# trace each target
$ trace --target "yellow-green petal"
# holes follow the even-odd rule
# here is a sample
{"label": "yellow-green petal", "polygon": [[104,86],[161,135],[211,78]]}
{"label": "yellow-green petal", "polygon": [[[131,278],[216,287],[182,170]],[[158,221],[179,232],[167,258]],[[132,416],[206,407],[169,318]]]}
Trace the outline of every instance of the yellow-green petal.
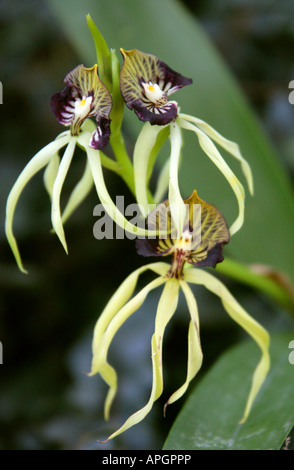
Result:
{"label": "yellow-green petal", "polygon": [[187,282],[204,285],[208,290],[212,291],[215,295],[219,296],[227,312],[254,340],[261,350],[261,358],[254,372],[250,391],[241,423],[244,422],[248,416],[255,398],[259,391],[267,375],[270,366],[269,345],[270,340],[268,332],[242,308],[223,283],[209,273],[194,268],[184,271],[184,277]]}
{"label": "yellow-green petal", "polygon": [[109,436],[108,440],[112,439],[136,424],[143,420],[150,411],[155,401],[161,396],[163,388],[162,359],[162,345],[164,332],[168,322],[173,315],[177,306],[179,289],[179,283],[174,280],[168,280],[165,285],[161,296],[159,302],[156,315],[155,328],[151,343],[152,367],[153,373],[152,388],[149,400],[145,406],[130,416],[118,430]]}
{"label": "yellow-green petal", "polygon": [[234,192],[236,196],[238,204],[239,209],[239,213],[236,219],[230,228],[230,234],[233,235],[242,227],[244,220],[245,198],[245,192],[243,186],[227,164],[214,144],[210,138],[201,130],[196,126],[192,124],[181,118],[180,117],[177,121],[182,128],[193,131],[197,136],[201,147],[207,155],[223,174],[227,180]]}
{"label": "yellow-green petal", "polygon": [[94,183],[89,162],[88,163],[88,159],[86,162],[85,169],[81,178],[76,185],[72,191],[66,206],[62,214],[62,223],[65,223],[72,214],[79,206],[85,199],[93,187]]}
{"label": "yellow-green petal", "polygon": [[65,238],[61,216],[60,205],[60,198],[63,185],[69,168],[72,160],[76,144],[77,138],[72,136],[65,151],[60,163],[57,175],[53,186],[52,195],[51,218],[53,228],[64,248],[67,254],[67,244]]}
{"label": "yellow-green petal", "polygon": [[70,139],[70,135],[67,131],[62,137],[60,136],[54,141],[48,144],[35,155],[28,163],[19,176],[11,190],[7,200],[6,209],[5,231],[7,239],[9,243],[19,268],[24,273],[28,273],[23,266],[17,243],[13,233],[13,221],[15,209],[19,198],[23,190],[27,184],[34,175],[48,164],[52,156],[68,143]]}
{"label": "yellow-green petal", "polygon": [[114,336],[118,330],[123,324],[134,312],[138,310],[145,300],[150,291],[164,283],[167,279],[163,277],[159,277],[152,281],[146,286],[135,296],[125,304],[123,306],[116,314],[108,324],[107,327],[102,335],[96,330],[95,344],[93,354],[91,372],[90,376],[99,372],[101,366],[102,366],[106,363],[108,350],[111,342]]}
{"label": "yellow-green petal", "polygon": [[191,319],[189,324],[188,339],[188,355],[187,374],[185,383],[176,391],[170,397],[165,406],[165,407],[181,398],[186,391],[191,381],[196,375],[201,367],[203,358],[200,339],[199,318],[197,305],[195,297],[193,293],[188,285],[185,281],[180,281],[180,285],[184,294],[189,311]]}
{"label": "yellow-green petal", "polygon": [[60,162],[60,158],[58,152],[56,152],[50,159],[49,163],[48,163],[44,172],[43,179],[45,188],[47,191],[50,198],[50,200],[52,200],[52,196],[53,186],[57,175]]}
{"label": "yellow-green petal", "polygon": [[180,128],[176,122],[172,122],[170,125],[171,153],[170,158],[170,174],[168,196],[169,203],[174,226],[177,231],[178,237],[181,236],[184,225],[186,213],[186,208],[179,189],[178,177],[180,154],[182,142]]}
{"label": "yellow-green petal", "polygon": [[137,202],[144,217],[147,217],[149,211],[147,189],[147,180],[148,164],[151,153],[156,143],[158,135],[162,130],[162,126],[151,126],[149,122],[144,124],[135,144],[133,159],[134,167],[135,190]]}
{"label": "yellow-green petal", "polygon": [[108,192],[105,184],[99,151],[88,146],[89,132],[82,132],[78,138],[78,142],[83,146],[87,154],[94,182],[98,196],[105,210],[112,219],[121,227],[128,232],[141,236],[155,236],[159,233],[155,231],[149,231],[133,224],[127,220],[114,203]]}
{"label": "yellow-green petal", "polygon": [[241,153],[238,144],[232,141],[227,139],[219,133],[212,127],[204,121],[193,116],[188,115],[184,114],[180,114],[180,118],[181,117],[186,120],[192,122],[209,137],[213,140],[223,148],[240,162],[242,170],[247,182],[250,193],[253,194],[254,190],[253,183],[253,178],[250,166],[244,158]]}

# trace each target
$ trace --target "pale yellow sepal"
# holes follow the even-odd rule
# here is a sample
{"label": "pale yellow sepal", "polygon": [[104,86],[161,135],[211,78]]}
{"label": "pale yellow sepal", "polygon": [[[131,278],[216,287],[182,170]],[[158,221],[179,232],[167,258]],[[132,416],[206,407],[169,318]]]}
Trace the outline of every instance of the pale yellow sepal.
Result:
{"label": "pale yellow sepal", "polygon": [[90,376],[100,373],[101,377],[103,378],[110,388],[105,403],[104,411],[105,419],[108,419],[111,405],[116,393],[117,387],[117,379],[115,370],[107,363],[107,352],[111,341],[118,328],[124,323],[125,319],[137,310],[144,301],[149,292],[164,282],[163,277],[156,279],[153,283],[148,286],[130,301],[129,300],[133,293],[138,281],[140,274],[150,269],[160,276],[164,276],[170,267],[167,263],[159,262],[146,265],[136,270],[127,277],[111,298],[99,318],[95,326],[92,347],[93,355]]}
{"label": "pale yellow sepal", "polygon": [[167,324],[173,315],[177,307],[179,290],[179,282],[173,279],[167,280],[160,298],[157,310],[155,324],[155,329],[151,343],[152,367],[153,375],[152,384],[152,388],[149,400],[145,406],[130,416],[122,426],[108,438],[108,440],[117,436],[131,427],[143,420],[150,411],[155,401],[161,396],[163,388],[162,359],[162,347],[164,332]]}
{"label": "pale yellow sepal", "polygon": [[184,294],[190,315],[191,319],[189,324],[188,337],[188,355],[187,374],[185,383],[175,392],[171,396],[166,403],[165,407],[170,404],[173,403],[182,397],[186,391],[191,381],[196,375],[200,369],[202,364],[203,356],[200,339],[199,317],[197,305],[195,297],[189,286],[185,281],[181,280],[180,282],[180,286]]}
{"label": "pale yellow sepal", "polygon": [[233,235],[242,227],[244,220],[245,196],[245,192],[243,186],[227,164],[216,147],[212,141],[201,129],[187,121],[182,118],[178,118],[177,121],[180,126],[185,129],[193,131],[197,136],[201,147],[207,155],[211,160],[223,174],[227,180],[235,194],[237,199],[239,209],[239,213],[236,219],[233,223],[230,228],[230,234]]}
{"label": "pale yellow sepal", "polygon": [[180,117],[184,118],[184,119],[193,123],[209,137],[239,161],[241,165],[242,170],[247,182],[250,193],[253,195],[254,191],[253,177],[249,163],[245,160],[240,151],[238,144],[232,141],[227,139],[219,133],[212,127],[204,121],[193,116],[188,115],[180,113]]}
{"label": "pale yellow sepal", "polygon": [[50,200],[52,200],[53,185],[57,175],[60,163],[60,158],[58,152],[56,152],[50,159],[49,163],[48,163],[44,172],[43,179],[45,188],[49,196]]}
{"label": "pale yellow sepal", "polygon": [[56,177],[53,185],[52,194],[51,217],[52,225],[55,232],[63,246],[67,254],[68,251],[65,237],[61,215],[60,204],[60,198],[63,185],[69,168],[72,160],[76,145],[77,137],[71,136],[70,140],[62,157]]}
{"label": "pale yellow sepal", "polygon": [[[128,221],[116,206],[109,194],[105,184],[99,151],[92,148],[88,145],[91,134],[87,132],[82,132],[78,137],[78,143],[83,146],[87,154],[88,159],[97,193],[98,196],[105,210],[112,219],[121,227],[128,232],[140,236],[156,236],[162,232],[150,231],[135,225]],[[165,232],[163,232],[164,236]]]}
{"label": "pale yellow sepal", "polygon": [[151,126],[149,122],[144,124],[135,144],[133,157],[135,188],[137,202],[145,219],[149,213],[147,189],[147,180],[148,164],[151,153],[156,143],[159,132],[161,132],[163,126]]}
{"label": "pale yellow sepal", "polygon": [[186,208],[180,192],[178,179],[178,175],[180,158],[181,147],[182,143],[181,132],[178,124],[174,121],[175,122],[170,123],[170,137],[171,143],[170,166],[168,197],[170,208],[174,226],[177,230],[178,238],[181,236],[185,220],[186,212]]}
{"label": "pale yellow sepal", "polygon": [[62,214],[62,222],[65,223],[77,208],[85,199],[90,192],[94,185],[94,183],[90,166],[89,162],[87,159],[83,174],[81,178],[78,182],[74,188],[71,193],[68,201],[64,210]]}
{"label": "pale yellow sepal", "polygon": [[267,375],[270,366],[269,345],[270,342],[269,335],[266,330],[245,311],[227,289],[224,284],[208,272],[194,268],[184,271],[184,277],[187,282],[204,285],[205,287],[216,295],[220,297],[224,307],[229,315],[255,340],[261,351],[262,355],[253,375],[251,387],[243,416],[241,422],[242,423],[247,419],[254,400],[262,385]]}
{"label": "pale yellow sepal", "polygon": [[23,190],[27,184],[34,175],[48,164],[53,155],[56,153],[70,141],[70,133],[67,131],[57,138],[57,139],[50,143],[38,152],[28,163],[19,176],[11,190],[7,200],[6,209],[5,229],[7,238],[19,268],[24,273],[28,273],[23,266],[17,243],[13,233],[13,221],[15,209],[19,198]]}

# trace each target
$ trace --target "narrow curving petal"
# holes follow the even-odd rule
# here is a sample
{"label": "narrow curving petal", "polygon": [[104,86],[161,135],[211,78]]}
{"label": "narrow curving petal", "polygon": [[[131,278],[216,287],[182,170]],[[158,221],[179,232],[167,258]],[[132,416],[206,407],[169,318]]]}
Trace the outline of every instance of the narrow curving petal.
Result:
{"label": "narrow curving petal", "polygon": [[186,208],[180,192],[178,180],[178,176],[180,155],[182,142],[180,128],[176,122],[172,122],[170,125],[171,153],[170,158],[170,174],[168,196],[172,218],[172,222],[176,230],[179,238],[181,236],[184,225],[185,218],[186,214]]}
{"label": "narrow curving petal", "polygon": [[108,438],[109,440],[117,436],[131,427],[137,424],[145,418],[152,408],[155,401],[161,396],[163,388],[162,359],[162,345],[164,332],[167,324],[173,315],[177,307],[179,290],[179,283],[171,279],[166,282],[160,298],[157,310],[155,324],[155,329],[151,343],[152,365],[153,375],[152,384],[152,388],[149,400],[145,406],[130,416],[121,427]]}
{"label": "narrow curving petal", "polygon": [[128,232],[141,236],[156,236],[158,232],[151,232],[138,226],[134,225],[127,220],[114,203],[108,192],[105,184],[99,151],[89,147],[88,144],[89,133],[83,132],[78,138],[78,142],[85,148],[91,169],[92,174],[97,193],[98,196],[105,210],[112,219],[121,227]]}
{"label": "narrow curving petal", "polygon": [[104,411],[106,419],[109,417],[110,407],[114,398],[117,389],[116,372],[108,362],[107,357],[109,347],[114,336],[118,330],[129,317],[138,310],[145,300],[148,294],[154,289],[166,282],[166,278],[160,277],[151,282],[146,286],[134,297],[125,304],[122,307],[112,319],[109,323],[102,336],[96,335],[90,375],[94,375],[100,373],[101,377],[106,381],[110,388],[106,399]]}
{"label": "narrow curving petal", "polygon": [[54,184],[52,194],[51,219],[53,228],[62,244],[66,252],[68,252],[63,227],[60,208],[60,198],[63,185],[69,168],[71,163],[75,148],[77,139],[72,136],[68,144],[60,163],[59,168]]}
{"label": "narrow curving petal", "polygon": [[19,198],[23,190],[32,177],[39,171],[47,165],[51,157],[69,142],[70,134],[68,132],[63,136],[58,138],[54,141],[50,143],[38,152],[28,163],[18,178],[11,190],[7,200],[6,209],[6,215],[5,226],[6,236],[11,248],[19,268],[23,273],[27,273],[23,266],[17,243],[13,233],[13,221],[15,209]]}
{"label": "narrow curving petal", "polygon": [[242,170],[247,182],[250,193],[253,195],[254,191],[253,178],[250,166],[244,158],[241,153],[238,144],[232,141],[225,138],[206,122],[193,116],[188,115],[184,114],[180,114],[180,118],[181,117],[187,121],[193,122],[197,127],[234,157],[240,162]]}
{"label": "narrow curving petal", "polygon": [[261,358],[254,372],[250,391],[241,423],[245,422],[248,416],[254,401],[266,377],[270,366],[269,345],[270,340],[269,335],[265,329],[245,311],[231,294],[222,282],[207,272],[193,268],[186,271],[185,274],[185,280],[192,283],[204,285],[205,287],[216,295],[220,297],[224,307],[233,320],[237,322],[254,340],[261,350]]}
{"label": "narrow curving petal", "polygon": [[91,371],[88,375],[92,376],[99,372],[102,378],[109,386],[109,390],[105,402],[104,411],[105,419],[108,420],[112,402],[116,394],[117,388],[117,376],[113,367],[109,365],[105,358],[104,363],[97,364],[95,357],[96,353],[99,349],[99,345],[104,334],[112,320],[116,315],[129,300],[133,293],[137,284],[140,274],[150,269],[160,276],[164,276],[169,267],[168,264],[159,262],[160,263],[154,263],[140,267],[128,276],[110,299],[95,325],[92,345],[93,357]]}
{"label": "narrow curving petal", "polygon": [[245,196],[244,188],[240,182],[227,164],[214,144],[210,138],[201,130],[196,126],[192,124],[181,118],[177,120],[177,121],[182,128],[193,131],[197,136],[201,147],[207,155],[223,174],[227,180],[235,194],[237,199],[239,209],[239,213],[237,218],[234,222],[230,228],[230,234],[233,235],[240,229],[243,224],[244,220]]}
{"label": "narrow curving petal", "polygon": [[117,375],[115,369],[106,362],[103,366],[102,365],[99,372],[102,378],[108,386],[109,388],[105,401],[104,406],[104,416],[105,420],[108,420],[112,403],[115,397],[117,390]]}
{"label": "narrow curving petal", "polygon": [[43,179],[45,188],[49,196],[50,200],[52,200],[52,194],[54,182],[56,178],[57,175],[60,162],[60,158],[58,152],[56,152],[50,159],[49,163],[48,163],[44,172]]}
{"label": "narrow curving petal", "polygon": [[187,374],[185,383],[175,392],[171,396],[167,402],[165,407],[170,404],[173,403],[182,397],[186,391],[191,381],[196,375],[200,369],[202,364],[203,356],[201,347],[200,336],[199,320],[198,311],[196,300],[193,293],[190,288],[184,280],[180,281],[180,285],[184,294],[189,311],[191,319],[189,324],[188,339],[188,357]]}
{"label": "narrow curving petal", "polygon": [[110,344],[115,334],[122,325],[134,312],[138,310],[145,300],[150,291],[164,283],[167,279],[163,277],[159,277],[152,281],[137,294],[126,303],[122,307],[113,317],[111,321],[108,323],[107,327],[102,335],[96,333],[93,355],[91,371],[90,375],[93,375],[99,372],[101,366],[105,364],[107,360],[107,355]]}
{"label": "narrow curving petal", "polygon": [[110,299],[97,321],[94,329],[93,342],[92,346],[93,352],[97,349],[97,345],[112,319],[131,297],[136,287],[140,275],[149,269],[161,276],[163,276],[168,272],[169,264],[161,262],[147,264],[141,267],[132,272],[123,282]]}
{"label": "narrow curving petal", "polygon": [[62,214],[62,223],[65,223],[73,213],[85,199],[90,192],[94,184],[90,166],[90,165],[87,159],[84,172],[81,178],[74,188],[70,196],[67,204]]}
{"label": "narrow curving petal", "polygon": [[135,145],[133,157],[135,186],[136,196],[137,202],[144,217],[147,217],[149,211],[147,189],[147,179],[148,165],[151,153],[156,143],[158,135],[162,130],[162,126],[151,126],[148,121],[143,127],[138,137]]}

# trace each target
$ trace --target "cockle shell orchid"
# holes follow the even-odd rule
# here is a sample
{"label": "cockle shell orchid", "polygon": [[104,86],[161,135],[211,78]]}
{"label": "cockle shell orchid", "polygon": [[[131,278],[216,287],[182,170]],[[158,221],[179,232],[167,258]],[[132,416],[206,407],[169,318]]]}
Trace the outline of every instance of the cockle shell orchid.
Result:
{"label": "cockle shell orchid", "polygon": [[178,116],[178,104],[174,101],[169,101],[168,97],[182,87],[188,85],[192,84],[192,80],[181,75],[173,70],[166,64],[157,58],[155,55],[142,52],[136,49],[129,51],[121,49],[124,61],[121,71],[120,82],[121,92],[127,106],[135,111],[140,120],[145,121],[149,121],[151,125],[166,125]]}
{"label": "cockle shell orchid", "polygon": [[178,209],[178,214],[174,214],[174,219],[180,231],[182,227],[184,209],[178,183],[178,172],[182,142],[181,129],[192,131],[197,136],[200,146],[204,152],[223,174],[234,192],[238,203],[238,215],[230,228],[231,235],[237,232],[242,226],[244,219],[244,212],[245,194],[244,187],[225,161],[215,144],[220,146],[239,161],[250,191],[253,195],[253,181],[250,166],[241,154],[237,144],[225,138],[209,125],[201,119],[179,112],[178,102],[168,100],[169,95],[181,88],[192,83],[191,79],[186,78],[171,69],[163,62],[154,55],[136,50],[126,51],[122,49],[124,63],[121,71],[120,84],[122,95],[128,107],[134,110],[141,121],[147,121],[139,134],[134,151],[134,169],[137,176],[135,181],[137,201],[142,208],[143,214],[146,218],[148,214],[148,199],[146,191],[146,187],[150,156],[164,127],[169,127],[171,146],[170,166],[164,167],[163,177],[159,179],[158,193],[159,199],[155,198],[156,203],[160,202],[162,194],[168,189],[168,198],[175,208],[182,206],[182,210]]}
{"label": "cockle shell orchid", "polygon": [[[51,100],[51,106],[59,123],[71,128],[57,136],[55,140],[44,147],[31,159],[19,176],[11,190],[7,200],[5,228],[7,238],[20,270],[25,273],[27,272],[23,265],[18,247],[13,231],[13,222],[15,209],[22,191],[35,174],[45,167],[44,183],[51,200],[51,218],[53,229],[60,240],[66,252],[68,251],[63,226],[64,222],[86,196],[94,184],[99,198],[111,218],[127,231],[140,235],[147,235],[147,230],[132,225],[117,209],[108,192],[104,180],[102,166],[102,160],[108,158],[101,153],[101,149],[108,143],[110,134],[110,120],[109,116],[112,106],[112,99],[108,90],[99,78],[97,64],[90,68],[79,65],[66,75],[64,79],[66,86],[61,92],[54,95]],[[63,214],[61,213],[60,204],[61,193],[77,144],[86,152],[87,158],[84,174],[73,190]],[[60,160],[59,153],[65,146],[65,150]],[[96,125],[92,122],[91,117],[96,118]]]}
{"label": "cockle shell orchid", "polygon": [[[99,374],[109,386],[104,409],[106,419],[108,419],[111,405],[117,391],[117,376],[107,357],[109,348],[115,334],[125,321],[140,308],[149,293],[162,285],[163,289],[157,308],[154,333],[151,340],[151,355],[153,376],[150,397],[146,405],[131,415],[119,429],[110,435],[107,440],[112,439],[144,419],[163,392],[163,374],[162,361],[163,339],[166,326],[176,311],[180,289],[183,292],[190,316],[188,332],[188,350],[187,373],[185,382],[167,401],[165,407],[182,397],[201,366],[203,357],[200,339],[200,330],[197,303],[190,284],[202,285],[219,297],[226,311],[255,341],[261,351],[261,359],[254,372],[250,391],[241,422],[247,419],[254,400],[264,381],[268,371],[270,362],[269,353],[269,336],[265,329],[248,314],[220,281],[210,273],[203,270],[203,266],[214,266],[223,260],[222,248],[229,240],[229,232],[224,218],[217,209],[199,198],[195,190],[191,197],[184,201],[187,208],[183,232],[178,239],[173,239],[170,233],[166,239],[136,240],[138,252],[146,256],[172,255],[172,264],[161,262],[150,263],[138,269],[129,275],[112,297],[101,314],[94,329],[92,365],[90,375]],[[144,287],[134,297],[133,294],[140,275],[149,270],[157,274],[156,278]],[[156,227],[164,210],[170,206],[167,200],[154,214],[153,221]],[[198,233],[199,219],[201,236],[197,233],[195,237],[196,243],[193,247],[194,229]],[[167,210],[168,218],[166,224],[170,226],[171,212]],[[195,211],[193,205],[200,209]]]}

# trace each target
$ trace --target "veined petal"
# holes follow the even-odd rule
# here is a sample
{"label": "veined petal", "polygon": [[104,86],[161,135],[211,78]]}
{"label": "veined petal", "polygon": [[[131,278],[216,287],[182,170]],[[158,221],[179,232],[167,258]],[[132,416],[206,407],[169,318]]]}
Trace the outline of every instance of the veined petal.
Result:
{"label": "veined petal", "polygon": [[170,206],[171,212],[172,220],[179,238],[182,234],[186,213],[186,208],[180,192],[178,181],[178,175],[180,154],[182,142],[180,129],[177,123],[175,122],[170,124],[171,144],[170,167],[170,174],[169,185],[168,198]]}
{"label": "veined petal", "polygon": [[121,70],[121,78],[120,82],[121,92],[127,106],[135,111],[141,121],[148,121],[152,124],[163,125],[167,124],[177,117],[178,109],[177,103],[168,100],[168,96],[184,86],[192,83],[192,80],[184,77],[180,74],[171,69],[163,62],[159,60],[156,56],[142,52],[136,49],[129,51],[121,50],[124,60],[123,66]]}
{"label": "veined petal", "polygon": [[130,416],[122,426],[108,438],[108,440],[113,438],[120,434],[141,421],[145,418],[152,408],[154,402],[159,398],[162,393],[163,387],[162,364],[162,342],[165,329],[168,322],[173,315],[177,306],[179,289],[179,284],[177,281],[169,279],[166,283],[159,301],[155,323],[155,331],[152,337],[151,345],[153,378],[152,384],[152,388],[149,400],[145,406]]}
{"label": "veined petal", "polygon": [[99,78],[97,64],[90,68],[79,65],[67,74],[64,79],[66,86],[61,92],[54,95],[51,100],[51,107],[58,121],[65,126],[70,126],[72,135],[76,136],[79,134],[82,123],[89,117],[95,117],[97,122],[97,128],[93,134],[88,144],[95,149],[101,149],[108,143],[110,134],[110,121],[109,117],[112,106],[112,101],[111,96],[107,88]]}
{"label": "veined petal", "polygon": [[76,137],[72,136],[65,151],[60,164],[56,178],[54,184],[52,194],[51,219],[53,227],[67,254],[67,246],[65,238],[61,216],[60,207],[60,197],[63,185],[73,156],[76,144]]}
{"label": "veined petal", "polygon": [[201,367],[202,363],[203,357],[200,340],[199,327],[199,321],[198,310],[196,300],[193,293],[188,285],[185,281],[180,281],[180,285],[185,296],[187,304],[191,318],[189,325],[188,340],[188,358],[187,375],[185,383],[175,392],[171,396],[167,402],[165,407],[181,398],[186,391],[191,381],[196,375]]}
{"label": "veined petal", "polygon": [[201,130],[196,126],[192,124],[181,118],[180,117],[177,121],[181,127],[186,129],[195,132],[198,138],[201,147],[207,155],[223,174],[229,183],[233,190],[236,196],[239,208],[239,213],[237,218],[234,222],[230,228],[230,234],[232,235],[236,233],[241,227],[243,225],[244,217],[245,193],[242,185],[225,161],[214,144],[208,136]]}
{"label": "veined petal", "polygon": [[39,171],[47,165],[51,157],[69,142],[70,138],[70,134],[68,132],[67,134],[50,143],[37,153],[29,162],[19,176],[12,189],[11,190],[7,200],[5,228],[7,238],[19,268],[22,272],[27,273],[23,266],[15,237],[14,237],[12,228],[15,209],[19,198],[24,188],[31,178]]}
{"label": "veined petal", "polygon": [[107,190],[104,180],[100,156],[99,151],[93,149],[88,146],[89,133],[83,131],[78,138],[78,142],[85,148],[91,169],[92,174],[97,193],[100,200],[103,205],[105,210],[112,219],[121,227],[128,232],[133,233],[139,236],[155,236],[158,232],[150,232],[147,230],[136,226],[130,223],[123,215],[118,209],[112,200]]}
{"label": "veined petal", "polygon": [[227,312],[254,340],[260,348],[262,355],[253,375],[251,387],[244,413],[241,422],[244,422],[247,418],[251,409],[253,402],[261,387],[267,375],[270,366],[269,345],[269,336],[266,330],[245,311],[227,289],[223,283],[209,273],[207,272],[196,269],[190,269],[188,270],[184,270],[184,277],[187,282],[204,285],[208,290],[212,291],[215,295],[219,296]]}
{"label": "veined petal", "polygon": [[147,180],[148,164],[151,153],[156,143],[158,135],[162,130],[162,126],[151,126],[148,121],[143,127],[138,137],[135,145],[133,158],[135,182],[136,199],[144,217],[147,217],[149,210],[148,206],[147,185]]}
{"label": "veined petal", "polygon": [[92,188],[94,183],[89,162],[87,159],[84,172],[81,178],[74,188],[70,196],[67,204],[62,215],[62,222],[65,223],[71,215],[84,200],[87,196]]}
{"label": "veined petal", "polygon": [[209,137],[213,140],[238,160],[240,161],[242,170],[247,182],[250,193],[253,194],[254,190],[253,185],[253,179],[251,169],[248,163],[241,154],[238,144],[225,138],[206,122],[193,116],[188,115],[184,114],[180,114],[180,118],[181,117],[187,121],[193,122],[193,123]]}
{"label": "veined petal", "polygon": [[49,163],[47,165],[43,175],[44,185],[46,189],[51,201],[52,197],[53,186],[57,175],[60,162],[60,158],[58,152],[56,152],[50,159]]}

